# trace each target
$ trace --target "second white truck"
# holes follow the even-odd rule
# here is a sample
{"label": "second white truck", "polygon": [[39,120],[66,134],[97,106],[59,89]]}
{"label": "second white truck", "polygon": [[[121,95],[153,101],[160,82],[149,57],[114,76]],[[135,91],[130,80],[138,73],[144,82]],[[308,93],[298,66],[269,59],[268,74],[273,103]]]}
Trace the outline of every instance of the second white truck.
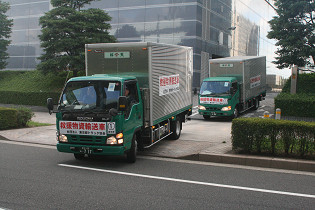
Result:
{"label": "second white truck", "polygon": [[199,104],[198,109],[200,114],[206,119],[210,119],[210,117],[216,116],[236,118],[241,113],[251,108],[258,109],[260,100],[263,100],[266,95],[266,56],[239,56],[237,57],[229,57],[217,59],[210,59],[210,77],[203,80],[200,90],[199,97]]}

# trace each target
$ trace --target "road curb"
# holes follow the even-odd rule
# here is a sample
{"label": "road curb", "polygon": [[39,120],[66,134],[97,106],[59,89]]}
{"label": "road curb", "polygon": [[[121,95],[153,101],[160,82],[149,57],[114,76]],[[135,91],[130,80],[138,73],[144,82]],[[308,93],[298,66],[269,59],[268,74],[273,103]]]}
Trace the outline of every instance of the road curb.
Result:
{"label": "road curb", "polygon": [[196,154],[183,157],[181,159],[201,161],[207,162],[211,162],[227,164],[232,164],[249,166],[269,168],[302,171],[311,172],[315,172],[315,161],[307,160],[296,160],[290,159],[274,158],[254,156],[245,155],[213,154]]}

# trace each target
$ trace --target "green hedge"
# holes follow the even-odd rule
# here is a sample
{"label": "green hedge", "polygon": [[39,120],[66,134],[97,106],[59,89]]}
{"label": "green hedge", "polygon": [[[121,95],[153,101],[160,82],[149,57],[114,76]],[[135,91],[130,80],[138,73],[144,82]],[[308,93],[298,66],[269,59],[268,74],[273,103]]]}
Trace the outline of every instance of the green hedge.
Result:
{"label": "green hedge", "polygon": [[54,100],[54,104],[58,104],[57,103],[59,99],[60,93],[52,92],[29,92],[9,91],[0,91],[0,103],[7,104],[27,105],[42,106],[46,106],[47,102],[47,98],[53,98]]}
{"label": "green hedge", "polygon": [[245,153],[264,154],[270,154],[279,156],[298,156],[315,159],[315,123],[313,122],[290,121],[258,118],[240,118],[232,120],[232,144],[233,150],[240,151]]}
{"label": "green hedge", "polygon": [[[299,74],[297,78],[297,94],[308,94],[315,95],[315,73],[311,73],[313,74]],[[291,77],[290,77],[285,84],[282,90],[283,93],[290,93],[291,83]]]}
{"label": "green hedge", "polygon": [[8,108],[4,108],[0,107],[0,130],[11,128],[17,127],[17,111],[16,109]]}
{"label": "green hedge", "polygon": [[275,108],[280,108],[283,116],[307,117],[315,117],[315,73],[310,74],[299,74],[297,78],[297,94],[290,95],[291,78],[288,79],[283,88],[281,93],[276,97],[274,102]]}
{"label": "green hedge", "polygon": [[34,115],[34,114],[30,109],[22,107],[16,108],[8,108],[0,107],[0,130],[8,129],[12,128],[25,127],[27,123],[28,122],[29,122]]}
{"label": "green hedge", "polygon": [[286,116],[307,117],[311,117],[315,118],[315,96],[306,94],[296,94],[292,95],[288,93],[280,93],[274,100],[275,108],[280,108],[281,110],[281,115]]}

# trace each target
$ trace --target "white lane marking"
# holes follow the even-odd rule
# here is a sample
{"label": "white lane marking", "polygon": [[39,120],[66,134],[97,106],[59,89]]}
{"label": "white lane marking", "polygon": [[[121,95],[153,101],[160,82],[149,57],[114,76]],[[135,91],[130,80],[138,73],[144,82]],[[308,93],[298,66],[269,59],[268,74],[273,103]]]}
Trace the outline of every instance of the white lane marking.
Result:
{"label": "white lane marking", "polygon": [[283,169],[269,168],[258,167],[241,165],[236,165],[223,163],[207,162],[199,161],[187,160],[175,159],[163,157],[143,156],[138,157],[144,159],[163,161],[174,162],[189,164],[200,165],[212,166],[229,168],[233,168],[249,170],[260,171],[268,172],[281,173],[289,174],[298,175],[315,176],[315,173],[311,172],[301,171],[287,170]]}
{"label": "white lane marking", "polygon": [[[173,162],[178,162],[188,164],[213,166],[230,168],[234,168],[250,170],[263,171],[281,173],[291,174],[298,175],[315,176],[315,173],[311,172],[301,171],[288,170],[282,169],[268,168],[249,166],[237,165],[222,163],[207,162],[201,161],[196,161],[186,160],[176,159],[165,157],[142,156],[137,156],[140,158],[144,159],[155,160]],[[0,143],[13,144],[26,146],[37,147],[56,150],[56,146],[50,145],[35,144],[26,142],[17,142],[9,140],[0,140]]]}
{"label": "white lane marking", "polygon": [[172,178],[155,176],[149,175],[140,174],[132,173],[117,171],[101,169],[86,167],[72,165],[66,164],[58,164],[59,166],[87,170],[102,172],[106,173],[117,174],[121,175],[139,177],[152,179],[170,181],[176,182],[193,184],[209,186],[224,188],[228,188],[232,189],[243,190],[259,192],[276,194],[294,196],[299,197],[314,198],[315,200],[315,195],[308,194],[296,193],[280,191],[270,190],[255,188],[246,187],[229,185],[220,184],[204,182],[187,180],[181,179]]}

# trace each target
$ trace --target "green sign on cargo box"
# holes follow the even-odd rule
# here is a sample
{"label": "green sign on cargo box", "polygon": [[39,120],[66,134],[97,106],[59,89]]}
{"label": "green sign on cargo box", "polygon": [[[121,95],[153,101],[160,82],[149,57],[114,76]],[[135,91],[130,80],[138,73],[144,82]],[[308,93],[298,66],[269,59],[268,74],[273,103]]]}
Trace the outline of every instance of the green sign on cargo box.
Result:
{"label": "green sign on cargo box", "polygon": [[130,58],[130,52],[105,52],[105,58],[110,58],[108,59],[115,58]]}

